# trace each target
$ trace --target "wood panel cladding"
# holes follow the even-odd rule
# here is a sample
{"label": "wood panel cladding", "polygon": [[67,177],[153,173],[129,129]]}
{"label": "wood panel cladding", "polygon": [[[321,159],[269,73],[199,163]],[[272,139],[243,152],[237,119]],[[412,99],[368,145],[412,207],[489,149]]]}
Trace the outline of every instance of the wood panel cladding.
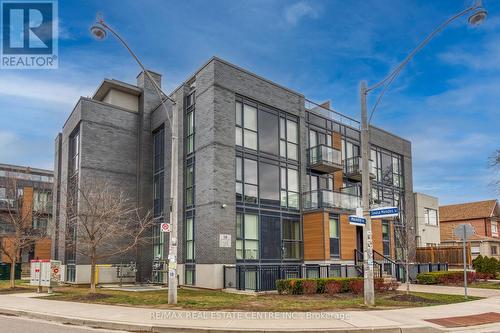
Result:
{"label": "wood panel cladding", "polygon": [[33,187],[24,187],[23,191],[22,208],[22,215],[26,222],[27,223],[31,223],[32,221],[33,209]]}
{"label": "wood panel cladding", "polygon": [[314,212],[312,213],[307,213],[303,215],[303,225],[304,247],[304,260],[328,260],[330,257],[329,234],[329,214],[326,212]]}
{"label": "wood panel cladding", "polygon": [[[343,186],[343,171],[341,170],[333,173],[334,183],[333,181],[334,191],[340,191],[340,190]],[[341,151],[342,143],[342,138],[341,134],[337,132],[333,132],[332,135],[332,144],[333,148],[338,150]]]}
{"label": "wood panel cladding", "polygon": [[356,226],[349,224],[348,215],[340,215],[340,232],[341,260],[354,260],[354,251],[357,247],[356,236]]}
{"label": "wood panel cladding", "polygon": [[51,239],[41,239],[36,241],[35,244],[34,259],[41,260],[46,260],[51,259]]}
{"label": "wood panel cladding", "polygon": [[383,254],[382,232],[382,220],[378,219],[373,219],[372,222],[372,234],[373,246],[374,250],[380,253],[381,254]]}

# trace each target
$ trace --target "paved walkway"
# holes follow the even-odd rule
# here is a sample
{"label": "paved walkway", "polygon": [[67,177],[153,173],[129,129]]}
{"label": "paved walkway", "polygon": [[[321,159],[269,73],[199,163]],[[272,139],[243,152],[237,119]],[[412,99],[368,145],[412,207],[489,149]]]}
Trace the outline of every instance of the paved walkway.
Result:
{"label": "paved walkway", "polygon": [[[22,294],[0,295],[0,314],[11,314],[80,325],[130,331],[163,332],[184,332],[205,331],[234,332],[243,330],[255,332],[332,331],[353,332],[436,332],[445,331],[441,326],[423,320],[427,319],[476,314],[500,311],[500,296],[493,292],[489,298],[465,303],[418,308],[391,310],[325,312],[321,313],[294,313],[210,312],[195,312],[176,310],[164,310],[101,305],[48,300],[33,294]],[[500,325],[490,324],[478,328],[454,329],[450,331],[485,332],[500,332]],[[439,287],[439,292],[444,292],[443,287]]]}
{"label": "paved walkway", "polygon": [[[456,295],[464,295],[464,288],[462,287],[447,286],[427,285],[410,284],[410,291],[418,292],[431,293],[438,293]],[[467,292],[469,296],[486,297],[491,297],[500,296],[500,290],[496,289],[488,289],[472,288],[468,288]],[[397,290],[405,291],[407,286],[403,283]]]}

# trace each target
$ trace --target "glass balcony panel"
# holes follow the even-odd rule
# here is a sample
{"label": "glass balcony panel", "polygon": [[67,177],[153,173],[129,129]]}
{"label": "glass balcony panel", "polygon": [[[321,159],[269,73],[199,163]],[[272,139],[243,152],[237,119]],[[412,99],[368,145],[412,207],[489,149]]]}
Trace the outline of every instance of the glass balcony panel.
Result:
{"label": "glass balcony panel", "polygon": [[341,154],[340,150],[335,149],[331,147],[324,145],[319,145],[309,149],[308,153],[309,159],[309,167],[314,170],[326,173],[331,173],[337,171],[342,170],[342,161]]}
{"label": "glass balcony panel", "polygon": [[318,190],[304,193],[304,210],[311,210],[323,208],[333,208],[347,210],[354,210],[358,207],[360,207],[360,196],[352,195],[348,193],[338,192],[327,190]]}

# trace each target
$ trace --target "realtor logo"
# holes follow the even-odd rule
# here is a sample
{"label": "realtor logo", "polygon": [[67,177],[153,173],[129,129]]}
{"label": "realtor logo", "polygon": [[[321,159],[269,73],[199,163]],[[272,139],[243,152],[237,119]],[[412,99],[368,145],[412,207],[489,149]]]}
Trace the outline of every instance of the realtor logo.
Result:
{"label": "realtor logo", "polygon": [[5,69],[37,69],[58,68],[58,59],[57,55],[58,47],[57,34],[58,30],[57,23],[57,2],[48,0],[44,1],[9,1],[5,0],[1,2],[1,29],[2,43],[0,68]]}

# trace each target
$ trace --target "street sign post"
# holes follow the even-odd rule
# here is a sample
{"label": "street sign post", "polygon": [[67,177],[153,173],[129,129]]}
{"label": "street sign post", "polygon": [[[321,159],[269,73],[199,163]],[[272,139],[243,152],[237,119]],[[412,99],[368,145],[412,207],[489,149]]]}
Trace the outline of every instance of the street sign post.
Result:
{"label": "street sign post", "polygon": [[377,208],[374,208],[370,210],[370,217],[375,219],[380,218],[395,217],[399,216],[399,209],[396,207],[381,207]]}
{"label": "street sign post", "polygon": [[467,223],[463,223],[455,227],[453,231],[454,235],[458,238],[462,240],[463,250],[463,257],[464,279],[464,296],[466,300],[467,298],[467,280],[466,247],[466,243],[467,239],[471,237],[475,232],[474,228],[471,224]]}

